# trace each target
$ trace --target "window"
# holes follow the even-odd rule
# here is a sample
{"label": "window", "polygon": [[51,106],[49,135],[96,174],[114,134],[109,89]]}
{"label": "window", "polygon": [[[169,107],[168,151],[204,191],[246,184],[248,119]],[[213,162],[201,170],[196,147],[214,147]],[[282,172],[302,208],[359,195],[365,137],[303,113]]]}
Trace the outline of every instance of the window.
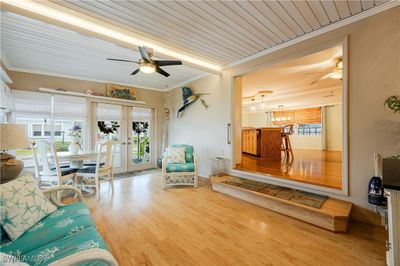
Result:
{"label": "window", "polygon": [[[52,115],[51,108],[52,97],[50,94],[13,90],[14,105],[12,109],[12,117],[15,122],[21,124],[27,124],[29,129],[29,136],[31,141],[35,141],[43,139],[54,141],[57,151],[67,151],[72,138],[69,134],[70,129],[79,124],[82,130],[80,143],[85,148],[86,120],[87,103],[85,98],[66,96],[54,95],[54,111]],[[32,153],[29,148],[25,150],[18,150],[16,153],[17,157],[23,160],[26,167],[34,166]]]}
{"label": "window", "polygon": [[[32,128],[31,132],[31,136],[36,137],[41,137],[42,135],[42,125],[40,124],[32,124],[31,128]],[[17,118],[17,123],[22,121],[20,121],[19,122]]]}
{"label": "window", "polygon": [[150,151],[151,143],[151,125],[152,111],[150,108],[146,108],[134,107],[131,114],[132,120],[132,125],[131,138],[133,141],[133,145],[131,146],[132,158],[132,163],[135,164],[147,163],[151,162],[151,149]]}
{"label": "window", "polygon": [[299,124],[297,127],[297,135],[321,135],[322,129],[322,128],[321,124],[317,123],[319,124]]}
{"label": "window", "polygon": [[[97,140],[111,140],[120,141],[122,134],[121,130],[122,112],[122,108],[120,105],[116,105],[108,104],[98,103],[96,109],[97,131]],[[121,167],[122,163],[121,145],[120,144],[116,146],[115,155],[114,167]]]}

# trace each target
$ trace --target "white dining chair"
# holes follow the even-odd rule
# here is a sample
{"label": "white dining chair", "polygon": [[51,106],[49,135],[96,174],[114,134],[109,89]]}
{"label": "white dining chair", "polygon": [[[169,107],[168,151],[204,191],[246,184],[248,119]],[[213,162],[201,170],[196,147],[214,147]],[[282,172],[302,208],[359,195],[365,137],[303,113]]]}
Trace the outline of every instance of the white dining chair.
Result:
{"label": "white dining chair", "polygon": [[58,159],[57,154],[54,143],[50,141],[40,140],[36,142],[31,144],[35,167],[35,177],[40,181],[40,185],[50,187],[59,186],[67,183],[71,183],[75,184],[75,173],[78,169],[74,168],[70,168],[69,165],[61,165]]}
{"label": "white dining chair", "polygon": [[[112,192],[114,194],[113,171],[113,167],[117,141],[105,141],[107,142],[98,143],[97,148],[98,153],[96,162],[94,166],[86,167],[77,171],[76,174],[77,176],[82,177],[86,187],[94,187],[96,190],[97,197],[100,198],[100,183],[109,182],[111,186]],[[102,162],[101,160],[105,153],[105,160]]]}

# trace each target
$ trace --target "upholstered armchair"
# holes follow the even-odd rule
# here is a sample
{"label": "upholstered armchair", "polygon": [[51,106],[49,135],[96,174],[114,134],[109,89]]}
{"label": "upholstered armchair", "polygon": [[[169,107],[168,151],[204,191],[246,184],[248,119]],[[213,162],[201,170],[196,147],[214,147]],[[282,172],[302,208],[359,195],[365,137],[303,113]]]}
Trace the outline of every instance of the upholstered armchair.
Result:
{"label": "upholstered armchair", "polygon": [[[178,185],[193,185],[196,189],[198,186],[198,171],[197,160],[193,148],[193,146],[184,144],[177,144],[169,146],[166,153],[163,158],[162,163],[162,190],[169,186]],[[168,153],[174,148],[180,148],[184,149],[184,160],[182,160],[178,163],[174,162],[171,162],[171,157],[172,155]]]}

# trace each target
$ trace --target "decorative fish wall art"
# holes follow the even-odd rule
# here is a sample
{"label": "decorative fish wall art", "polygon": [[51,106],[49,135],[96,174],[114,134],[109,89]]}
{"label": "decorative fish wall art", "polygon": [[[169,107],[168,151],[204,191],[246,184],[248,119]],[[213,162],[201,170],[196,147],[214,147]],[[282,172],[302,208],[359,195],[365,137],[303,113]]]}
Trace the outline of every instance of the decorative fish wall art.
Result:
{"label": "decorative fish wall art", "polygon": [[[190,88],[186,86],[182,87],[183,106],[179,108],[177,114],[177,118],[179,118],[184,110],[190,105],[200,98],[203,95],[210,95],[205,93],[201,94],[194,94]],[[201,99],[201,102],[203,106],[207,109],[208,107],[204,99]]]}

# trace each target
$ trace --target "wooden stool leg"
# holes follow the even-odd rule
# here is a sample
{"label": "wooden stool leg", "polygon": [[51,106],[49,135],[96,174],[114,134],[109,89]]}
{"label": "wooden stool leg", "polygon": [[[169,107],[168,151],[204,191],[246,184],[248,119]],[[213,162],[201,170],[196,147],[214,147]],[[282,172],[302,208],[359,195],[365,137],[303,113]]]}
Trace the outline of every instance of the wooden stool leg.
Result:
{"label": "wooden stool leg", "polygon": [[292,156],[293,159],[293,153],[290,140],[289,136],[287,136],[288,154],[290,151],[290,155]]}
{"label": "wooden stool leg", "polygon": [[288,137],[289,136],[285,135],[285,152],[287,157],[289,158],[289,142]]}

